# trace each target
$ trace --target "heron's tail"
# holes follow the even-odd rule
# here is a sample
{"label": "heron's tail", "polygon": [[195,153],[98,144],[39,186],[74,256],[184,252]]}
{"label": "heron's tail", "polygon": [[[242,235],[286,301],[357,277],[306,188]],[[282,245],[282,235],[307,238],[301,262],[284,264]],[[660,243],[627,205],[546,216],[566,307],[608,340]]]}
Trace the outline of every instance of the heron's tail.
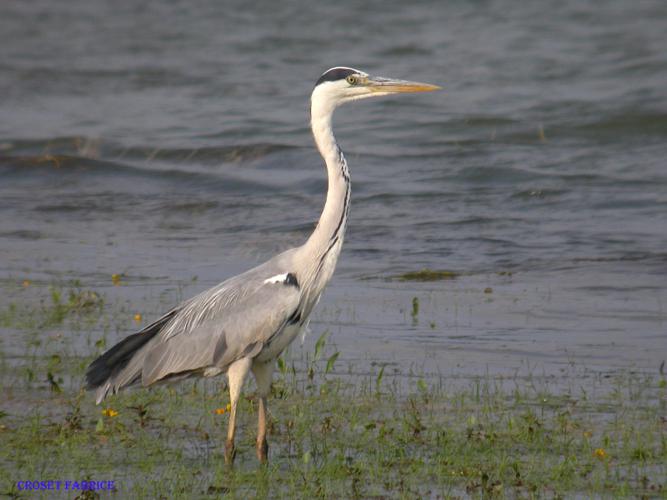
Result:
{"label": "heron's tail", "polygon": [[173,310],[142,330],[125,338],[91,363],[86,372],[86,389],[91,390],[96,389],[96,404],[100,403],[109,393],[114,394],[123,388],[133,384],[140,380],[145,354],[144,346],[161,331],[164,326],[170,321],[177,311]]}

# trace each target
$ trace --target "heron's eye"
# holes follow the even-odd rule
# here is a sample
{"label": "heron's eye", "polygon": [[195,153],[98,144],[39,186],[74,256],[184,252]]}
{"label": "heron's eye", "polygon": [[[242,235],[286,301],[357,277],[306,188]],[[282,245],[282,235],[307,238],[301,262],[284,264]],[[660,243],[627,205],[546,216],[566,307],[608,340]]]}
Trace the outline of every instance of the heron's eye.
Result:
{"label": "heron's eye", "polygon": [[346,79],[347,83],[351,85],[356,85],[358,82],[358,77],[354,75],[349,75]]}

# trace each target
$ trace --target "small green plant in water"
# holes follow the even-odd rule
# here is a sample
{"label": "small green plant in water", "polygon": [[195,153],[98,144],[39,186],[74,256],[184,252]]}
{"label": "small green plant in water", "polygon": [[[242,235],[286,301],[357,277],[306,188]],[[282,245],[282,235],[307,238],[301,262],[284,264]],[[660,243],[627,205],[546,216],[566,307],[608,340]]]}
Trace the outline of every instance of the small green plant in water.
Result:
{"label": "small green plant in water", "polygon": [[385,368],[386,365],[382,365],[376,377],[375,385],[376,387],[376,394],[380,395],[381,391],[381,386],[384,374]]}
{"label": "small green plant in water", "polygon": [[412,301],[412,305],[411,316],[412,317],[413,325],[415,325],[418,323],[419,307],[419,301],[418,297],[413,297]]}
{"label": "small green plant in water", "polygon": [[395,277],[401,281],[411,281],[424,282],[446,280],[452,280],[458,278],[461,274],[457,272],[446,270],[437,270],[423,269],[418,271],[404,273]]}

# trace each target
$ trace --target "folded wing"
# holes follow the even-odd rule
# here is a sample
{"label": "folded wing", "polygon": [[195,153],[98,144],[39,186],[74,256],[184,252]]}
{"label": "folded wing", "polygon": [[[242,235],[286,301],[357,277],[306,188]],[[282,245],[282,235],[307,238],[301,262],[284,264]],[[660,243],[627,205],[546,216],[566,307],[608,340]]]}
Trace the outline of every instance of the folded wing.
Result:
{"label": "folded wing", "polygon": [[140,332],[124,339],[90,364],[86,376],[88,389],[96,389],[97,403],[124,387],[138,383],[147,386],[160,381],[184,377],[195,374],[213,375],[224,371],[234,361],[246,356],[255,357],[274,335],[278,335],[298,310],[301,298],[300,288],[293,279],[274,280],[275,274],[261,266],[200,294],[185,302]]}
{"label": "folded wing", "polygon": [[166,339],[149,346],[142,369],[142,385],[146,386],[167,378],[213,368],[223,371],[233,362],[247,356],[256,357],[270,338],[279,333],[299,306],[300,294],[298,288],[280,283],[264,283],[255,292],[229,304],[190,330],[185,330],[171,334]]}

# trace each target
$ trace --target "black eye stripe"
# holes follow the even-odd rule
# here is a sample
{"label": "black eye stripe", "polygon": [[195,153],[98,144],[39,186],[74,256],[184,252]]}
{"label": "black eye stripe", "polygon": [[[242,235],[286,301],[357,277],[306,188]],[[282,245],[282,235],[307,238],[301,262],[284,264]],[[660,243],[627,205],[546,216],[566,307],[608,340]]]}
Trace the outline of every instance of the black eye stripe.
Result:
{"label": "black eye stripe", "polygon": [[357,74],[359,71],[348,68],[332,68],[323,74],[317,81],[315,85],[316,86],[323,82],[343,80],[347,78],[348,76]]}

